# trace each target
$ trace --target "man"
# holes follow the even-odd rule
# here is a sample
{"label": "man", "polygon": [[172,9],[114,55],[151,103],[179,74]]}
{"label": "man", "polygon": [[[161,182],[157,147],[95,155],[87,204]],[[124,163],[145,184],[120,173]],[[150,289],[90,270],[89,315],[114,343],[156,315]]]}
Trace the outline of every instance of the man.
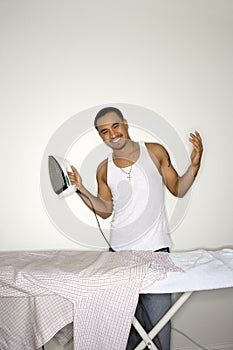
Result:
{"label": "man", "polygon": [[[96,116],[94,124],[103,142],[112,149],[112,153],[98,167],[96,176],[98,186],[97,197],[90,193],[83,185],[81,176],[73,166],[72,169],[73,173],[69,173],[70,181],[86,196],[79,195],[87,206],[92,209],[90,203],[85,196],[90,197],[97,214],[103,218],[107,218],[113,214],[111,222],[110,239],[111,246],[115,250],[140,250],[169,251],[171,242],[168,231],[164,205],[164,184],[175,197],[183,197],[192,185],[200,167],[203,149],[201,137],[197,131],[190,134],[189,140],[193,147],[190,158],[191,164],[183,175],[179,176],[171,163],[169,155],[165,148],[160,144],[154,143],[135,142],[129,137],[128,124],[119,109],[112,107],[108,107],[99,111]],[[169,308],[171,303],[170,295],[145,294],[140,296],[140,301],[136,313],[146,328],[151,328]],[[160,350],[170,350],[170,323],[159,333],[159,338],[154,340]],[[132,349],[140,342],[140,338],[132,326],[127,348]]]}

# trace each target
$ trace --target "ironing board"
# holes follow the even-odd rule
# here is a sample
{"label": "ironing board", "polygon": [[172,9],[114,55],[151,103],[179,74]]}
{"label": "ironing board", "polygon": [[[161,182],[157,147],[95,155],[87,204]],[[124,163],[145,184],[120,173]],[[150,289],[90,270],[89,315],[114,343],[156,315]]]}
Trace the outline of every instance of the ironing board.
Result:
{"label": "ironing board", "polygon": [[171,253],[172,259],[177,266],[181,267],[183,272],[169,273],[166,279],[157,282],[145,291],[147,293],[183,293],[180,297],[171,307],[163,317],[148,334],[144,330],[136,318],[133,319],[133,324],[142,338],[142,340],[135,350],[141,350],[147,348],[155,350],[158,350],[152,340],[190,297],[194,291],[209,290],[232,287],[233,281],[233,276],[232,272],[233,260],[232,254],[233,250],[229,249],[225,249],[217,251],[208,251],[200,249],[194,251],[175,253]]}
{"label": "ironing board", "polygon": [[[38,348],[50,340],[56,334],[63,346],[69,339],[68,333],[62,331],[71,328],[71,324],[74,320],[74,311],[72,303],[63,296],[45,290],[40,286],[36,285],[36,295],[31,296],[27,295],[27,288],[35,287],[35,280],[28,278],[27,285],[24,290],[20,285],[15,285],[16,278],[23,270],[23,266],[26,266],[26,270],[36,274],[40,272],[44,280],[51,283],[51,270],[57,276],[57,266],[62,267],[63,276],[69,276],[70,272],[74,272],[75,268],[70,262],[70,258],[76,256],[82,256],[83,252],[76,251],[68,252],[16,252],[0,253],[0,330],[0,346],[2,350],[8,349],[4,343],[4,327],[10,329],[12,334],[19,332],[22,339],[27,335],[34,349]],[[133,324],[143,339],[137,347],[137,350],[146,348],[157,349],[151,340],[159,331],[173,316],[190,296],[195,291],[233,287],[233,249],[225,249],[214,251],[201,250],[185,252],[170,253],[169,257],[177,268],[167,268],[164,276],[151,284],[151,272],[145,274],[144,280],[150,282],[143,285],[139,293],[171,293],[182,292],[183,294],[148,335],[137,320],[133,317]],[[35,262],[44,257],[47,265],[43,267],[43,272]],[[25,345],[18,344],[10,348],[14,350],[25,349]],[[28,326],[23,320],[29,321],[34,323],[30,334]],[[34,330],[38,331],[35,338]],[[64,282],[69,283],[69,279]]]}

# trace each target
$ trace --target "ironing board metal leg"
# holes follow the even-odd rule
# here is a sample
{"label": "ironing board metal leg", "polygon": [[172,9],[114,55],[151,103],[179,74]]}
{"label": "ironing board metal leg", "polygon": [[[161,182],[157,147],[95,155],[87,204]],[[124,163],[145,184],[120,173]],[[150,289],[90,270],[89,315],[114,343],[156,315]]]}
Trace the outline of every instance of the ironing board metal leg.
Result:
{"label": "ironing board metal leg", "polygon": [[[135,328],[142,338],[143,340],[142,342],[144,347],[139,349],[144,349],[146,347],[149,349],[154,350],[158,350],[158,349],[153,342],[150,337],[141,325],[139,321],[138,321],[135,316],[132,323]],[[137,347],[134,349],[138,349],[138,345]]]}
{"label": "ironing board metal leg", "polygon": [[[137,321],[135,317],[134,316],[133,322],[132,322],[135,328],[143,339],[134,350],[141,350],[145,349],[146,345],[148,348],[148,343],[149,343],[155,346],[152,340],[160,331],[171,319],[174,315],[188,299],[192,294],[194,292],[184,292],[181,296],[172,306],[156,325],[153,328],[148,334],[145,331],[138,321]],[[157,349],[156,347],[152,347],[149,349]]]}

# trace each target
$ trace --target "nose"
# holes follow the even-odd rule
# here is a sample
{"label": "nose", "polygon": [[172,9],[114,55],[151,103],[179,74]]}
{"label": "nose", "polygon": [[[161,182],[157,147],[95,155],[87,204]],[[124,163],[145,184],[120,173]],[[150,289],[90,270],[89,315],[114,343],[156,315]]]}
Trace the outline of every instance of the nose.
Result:
{"label": "nose", "polygon": [[110,130],[110,138],[114,138],[116,135],[116,129],[115,131],[112,127]]}

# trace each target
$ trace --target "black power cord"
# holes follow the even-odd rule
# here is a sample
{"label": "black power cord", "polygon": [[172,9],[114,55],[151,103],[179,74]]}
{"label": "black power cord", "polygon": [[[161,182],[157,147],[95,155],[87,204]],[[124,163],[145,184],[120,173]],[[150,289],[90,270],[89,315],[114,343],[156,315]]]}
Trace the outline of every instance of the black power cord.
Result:
{"label": "black power cord", "polygon": [[96,213],[94,206],[90,198],[85,194],[79,190],[77,188],[76,193],[77,193],[82,196],[86,198],[89,202],[91,206],[91,208],[95,216],[98,226],[99,229],[102,235],[110,249],[110,250],[114,252],[114,251],[106,237],[103,232],[100,225],[97,214]]}

